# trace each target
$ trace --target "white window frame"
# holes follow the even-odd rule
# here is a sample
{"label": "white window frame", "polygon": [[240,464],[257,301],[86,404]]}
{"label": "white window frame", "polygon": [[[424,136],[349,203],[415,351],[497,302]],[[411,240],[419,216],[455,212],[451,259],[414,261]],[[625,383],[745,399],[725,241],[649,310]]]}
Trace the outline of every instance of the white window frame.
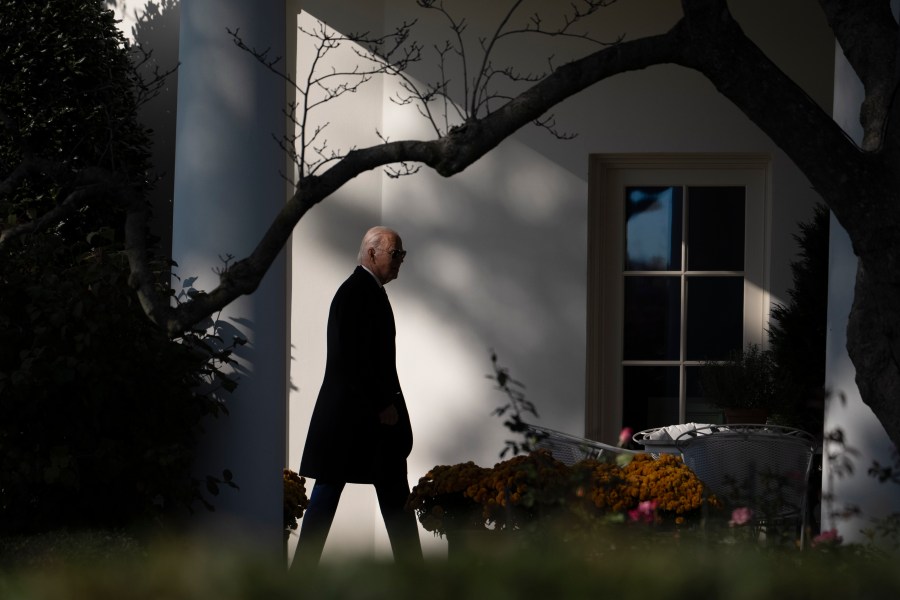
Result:
{"label": "white window frame", "polygon": [[[771,156],[759,154],[591,154],[589,166],[587,344],[585,423],[587,437],[609,443],[615,442],[622,427],[622,394],[624,223],[624,189],[633,186],[744,186],[747,191],[745,207],[744,331],[743,344],[755,343],[765,347],[770,302],[769,287],[771,248]],[[683,382],[679,421],[685,418]]]}

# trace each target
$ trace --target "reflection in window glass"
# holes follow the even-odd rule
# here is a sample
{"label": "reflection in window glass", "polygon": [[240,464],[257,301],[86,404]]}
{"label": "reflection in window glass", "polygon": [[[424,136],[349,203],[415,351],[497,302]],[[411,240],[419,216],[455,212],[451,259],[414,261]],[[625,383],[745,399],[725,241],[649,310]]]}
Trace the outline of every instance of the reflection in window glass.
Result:
{"label": "reflection in window glass", "polygon": [[625,207],[626,233],[625,270],[681,270],[682,216],[682,187],[628,187],[626,191]]}
{"label": "reflection in window glass", "polygon": [[743,187],[689,187],[688,192],[687,258],[688,270],[697,271],[703,270],[712,271],[721,270],[744,271],[744,217],[745,191]]}
{"label": "reflection in window glass", "polygon": [[701,372],[702,366],[686,366],[684,370],[685,382],[685,422],[716,424],[724,423],[724,417],[722,409],[712,404],[705,398],[701,384]]}
{"label": "reflection in window glass", "polygon": [[667,426],[679,422],[679,366],[626,366],[623,370],[623,426],[639,431],[649,428]]}
{"label": "reflection in window glass", "polygon": [[623,425],[639,429],[669,425],[679,422],[722,423],[722,410],[708,403],[700,388],[698,362],[725,359],[730,352],[741,349],[743,336],[746,189],[740,186],[634,186],[625,188],[625,199],[623,297],[624,302],[622,356]]}
{"label": "reflection in window glass", "polygon": [[729,353],[742,348],[743,330],[743,276],[731,276],[729,277],[688,277],[686,295],[687,308],[686,341],[686,360],[721,360],[726,358]]}
{"label": "reflection in window glass", "polygon": [[623,359],[628,360],[678,360],[680,353],[680,276],[628,276],[624,282],[624,314]]}

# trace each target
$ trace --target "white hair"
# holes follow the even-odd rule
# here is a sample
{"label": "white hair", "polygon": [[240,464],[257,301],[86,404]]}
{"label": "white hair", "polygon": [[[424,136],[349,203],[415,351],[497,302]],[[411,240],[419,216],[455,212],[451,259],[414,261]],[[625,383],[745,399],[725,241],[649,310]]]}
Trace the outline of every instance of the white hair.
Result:
{"label": "white hair", "polygon": [[358,254],[358,260],[361,265],[366,261],[367,252],[371,248],[378,249],[382,249],[386,237],[391,236],[399,236],[394,230],[383,226],[376,226],[369,229],[363,237]]}

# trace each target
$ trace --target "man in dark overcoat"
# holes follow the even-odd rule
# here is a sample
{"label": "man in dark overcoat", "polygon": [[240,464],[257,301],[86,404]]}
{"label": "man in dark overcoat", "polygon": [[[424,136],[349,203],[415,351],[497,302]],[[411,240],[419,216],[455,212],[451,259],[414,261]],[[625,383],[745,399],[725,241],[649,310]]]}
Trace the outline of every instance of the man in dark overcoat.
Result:
{"label": "man in dark overcoat", "polygon": [[364,236],[358,253],[359,265],[337,291],[331,304],[327,327],[327,353],[325,373],[310,423],[299,474],[315,480],[308,507],[303,517],[295,566],[318,564],[345,483],[373,484],[390,541],[395,560],[421,560],[422,554],[415,515],[403,509],[410,492],[405,464],[413,443],[410,420],[396,370],[395,327],[393,313],[383,285],[396,278],[406,254],[399,234],[385,227],[373,227]]}

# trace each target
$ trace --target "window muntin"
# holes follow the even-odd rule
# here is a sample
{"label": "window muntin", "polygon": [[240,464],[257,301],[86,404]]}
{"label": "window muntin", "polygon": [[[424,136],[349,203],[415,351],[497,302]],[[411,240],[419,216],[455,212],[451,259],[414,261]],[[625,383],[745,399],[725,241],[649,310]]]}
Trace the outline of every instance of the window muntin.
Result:
{"label": "window muntin", "polygon": [[693,420],[692,407],[686,400],[685,367],[697,365],[699,361],[720,359],[741,347],[743,334],[744,205],[745,189],[741,186],[630,186],[625,188],[623,202],[625,249],[623,271],[623,424],[640,430],[678,422],[683,407],[687,420]]}
{"label": "window muntin", "polygon": [[[589,236],[586,436],[613,443],[627,422],[626,414],[665,415],[666,424],[685,421],[712,422],[709,408],[699,396],[696,373],[701,357],[719,354],[723,346],[730,346],[739,335],[741,344],[764,342],[769,309],[768,272],[770,252],[767,221],[771,203],[770,156],[759,154],[599,154],[591,156],[590,199],[588,206]],[[630,400],[641,381],[640,368],[673,367],[678,374],[677,393],[648,390],[637,395],[644,400]],[[684,323],[692,323],[706,311],[709,327],[729,331],[724,344],[697,337],[696,343]],[[738,188],[732,193],[743,203],[690,213],[690,197],[701,206],[708,196],[723,197],[720,188]],[[691,249],[691,229],[695,245],[703,247],[703,233],[731,242],[712,253]],[[659,298],[670,298],[675,288],[679,299],[689,296],[687,303],[657,305]],[[717,323],[718,305],[729,305],[728,316]],[[653,289],[658,299],[650,303],[639,289]],[[623,201],[629,188],[637,188],[640,193],[631,195],[630,205]],[[667,405],[658,398],[671,398],[664,413],[650,403]],[[705,282],[700,278],[733,278],[733,281]],[[735,224],[729,214],[743,214],[743,223]],[[743,270],[733,266],[742,256]],[[678,285],[661,280],[667,277],[675,278]],[[705,291],[707,309],[700,310]],[[688,311],[693,307],[696,315],[691,320]],[[645,379],[652,382],[653,378],[648,369]],[[654,308],[642,310],[649,303]],[[663,329],[648,324],[662,324]]]}

